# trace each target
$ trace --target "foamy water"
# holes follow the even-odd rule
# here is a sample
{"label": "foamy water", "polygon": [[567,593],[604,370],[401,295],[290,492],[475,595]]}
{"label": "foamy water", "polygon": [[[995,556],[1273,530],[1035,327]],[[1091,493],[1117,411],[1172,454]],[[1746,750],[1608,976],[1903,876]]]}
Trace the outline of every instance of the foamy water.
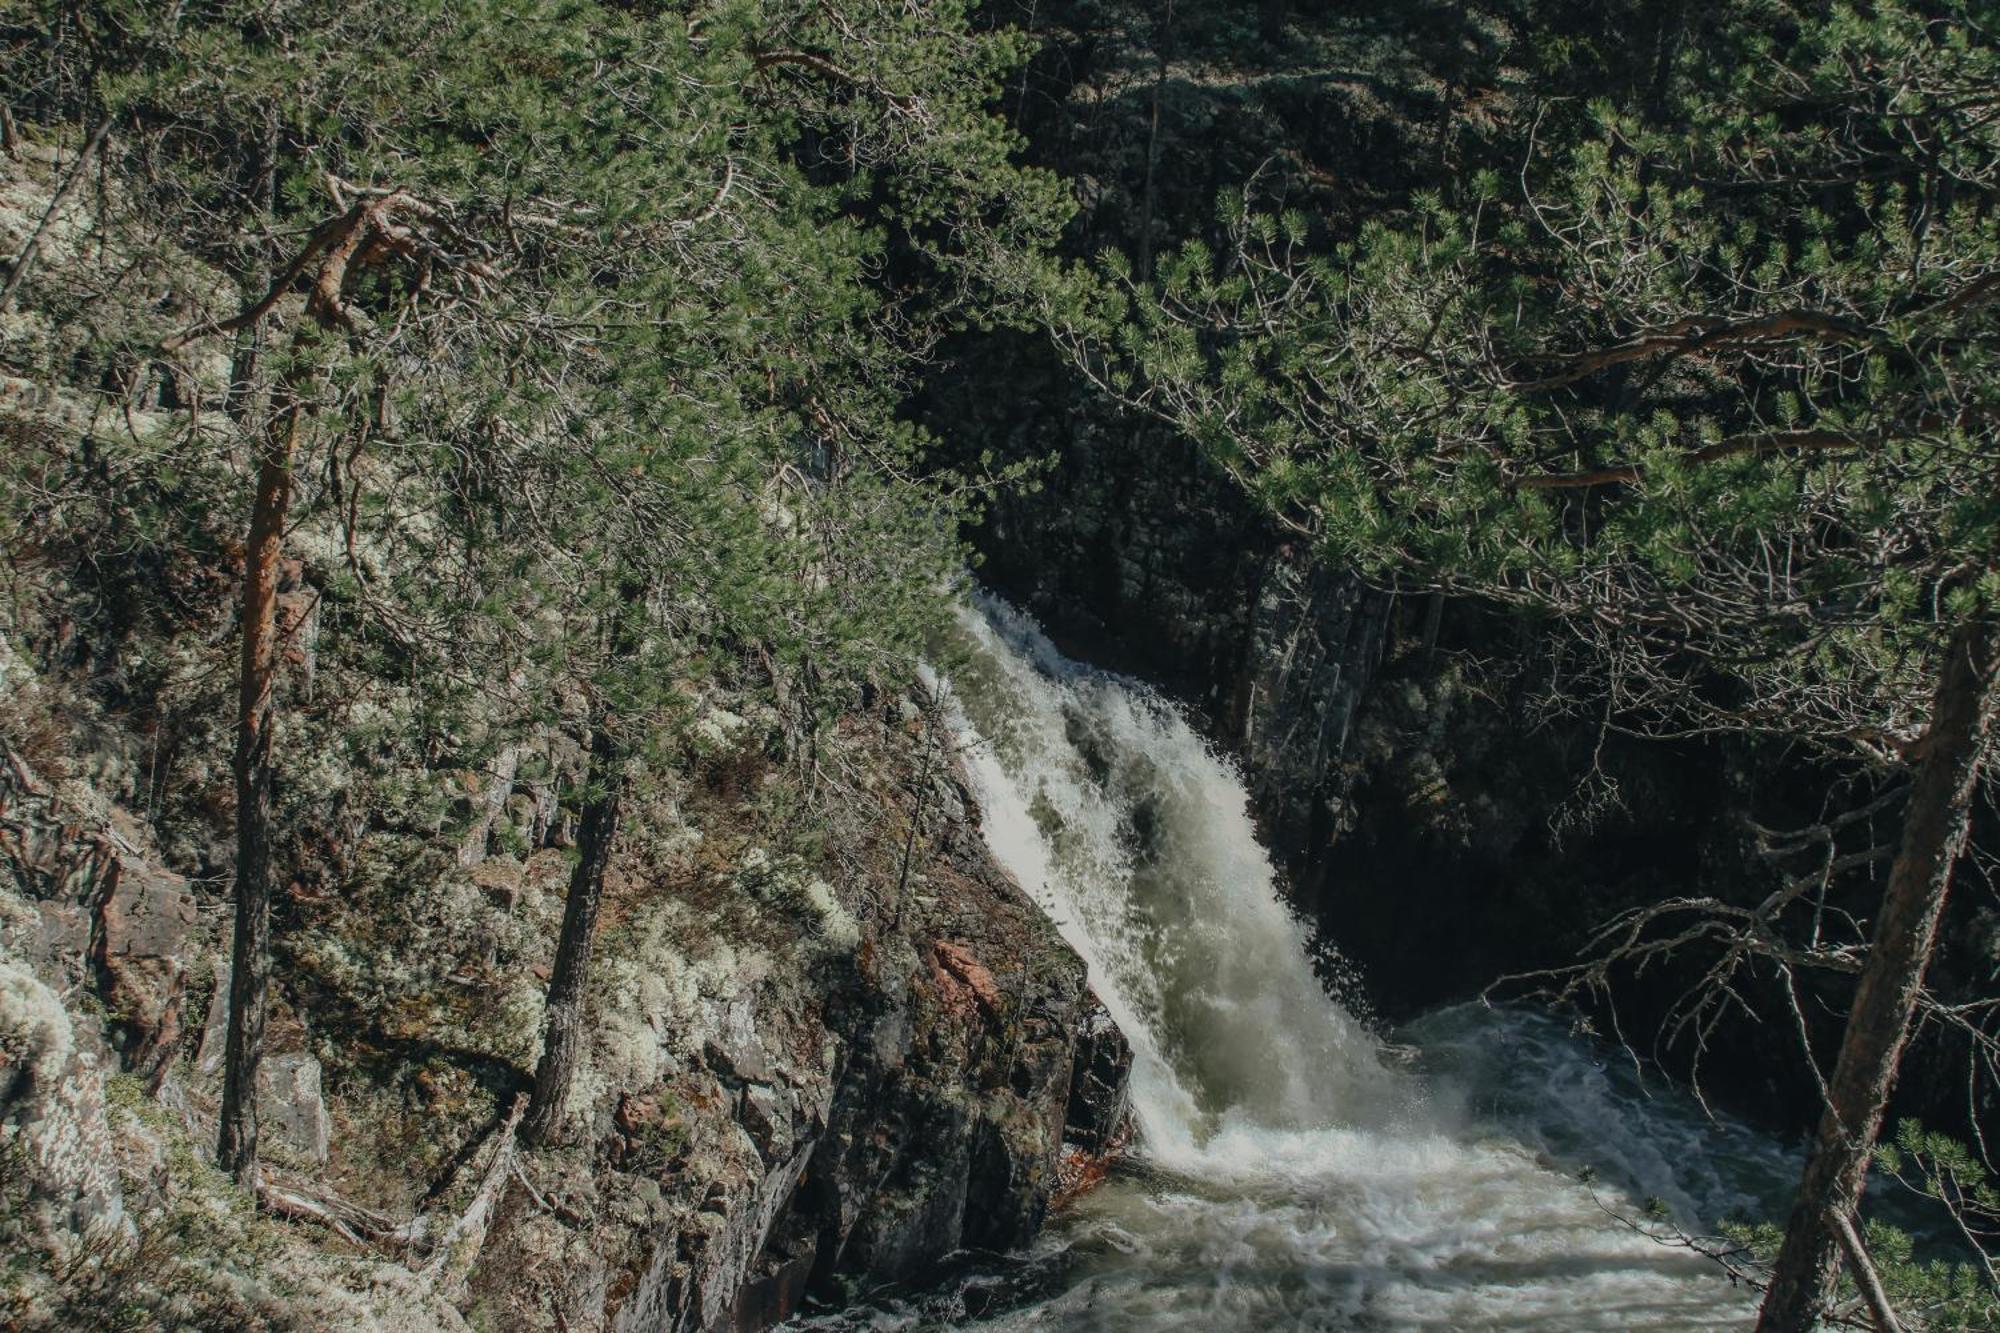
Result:
{"label": "foamy water", "polygon": [[1400,1329],[1685,1330],[1746,1327],[1754,1303],[1701,1257],[1659,1244],[1622,1223],[1656,1198],[1683,1227],[1782,1202],[1796,1164],[1754,1132],[1711,1122],[1684,1100],[1601,1057],[1545,1016],[1467,1006],[1431,1016],[1398,1036],[1415,1052],[1398,1060],[1328,994],[1310,963],[1307,934],[1280,898],[1238,777],[1168,704],[1136,684],[1065,660],[1024,616],[988,599],[963,618],[970,654],[945,691],[982,806],[988,842],[1087,963],[1094,988],[1132,1043],[1136,1148],[1124,1168],[1072,1210],[1029,1255],[972,1264],[933,1290],[883,1300],[828,1322],[847,1327],[1156,1330]]}

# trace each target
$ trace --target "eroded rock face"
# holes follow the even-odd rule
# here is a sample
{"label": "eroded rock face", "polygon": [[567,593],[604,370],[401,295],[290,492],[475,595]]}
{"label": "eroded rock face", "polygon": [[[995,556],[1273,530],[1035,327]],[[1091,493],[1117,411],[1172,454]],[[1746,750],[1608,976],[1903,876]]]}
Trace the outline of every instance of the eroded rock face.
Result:
{"label": "eroded rock face", "polygon": [[[19,763],[0,761],[0,868],[21,900],[32,905],[32,917],[6,923],[5,944],[43,976],[61,978],[68,987],[93,982],[128,1067],[149,1074],[180,1034],[179,1019],[196,917],[195,900],[184,878],[165,869],[142,847],[137,826],[114,807],[95,812],[89,791],[59,793]],[[79,810],[98,817],[78,819]]]}
{"label": "eroded rock face", "polygon": [[677,1162],[713,1181],[699,1208],[641,1244],[644,1270],[626,1291],[613,1279],[607,1326],[625,1332],[760,1329],[798,1312],[807,1299],[840,1300],[856,1286],[922,1282],[948,1254],[967,1248],[1006,1249],[1027,1243],[1045,1220],[1065,1150],[1101,1152],[1113,1143],[1123,1120],[1130,1056],[1122,1037],[1085,987],[1083,968],[1028,899],[984,858],[968,831],[952,861],[936,868],[899,927],[874,930],[863,941],[857,965],[816,1005],[768,978],[716,1012],[701,1064],[653,1098],[624,1102],[614,1120],[627,1154],[642,1154],[671,1114]]}
{"label": "eroded rock face", "polygon": [[149,1071],[180,1034],[180,1017],[190,938],[196,924],[196,905],[185,879],[138,857],[119,856],[113,882],[96,913],[91,959],[101,974],[100,990],[125,1036],[127,1060],[133,1067]]}
{"label": "eroded rock face", "polygon": [[[1086,987],[1084,967],[1039,910],[987,856],[969,794],[953,775],[925,769],[923,856],[836,887],[815,863],[738,846],[712,891],[639,881],[640,862],[617,867],[621,940],[600,957],[593,1051],[563,1143],[525,1157],[518,1182],[498,1192],[467,1272],[419,1301],[383,1286],[360,1299],[391,1322],[446,1299],[499,1328],[644,1331],[762,1329],[816,1301],[843,1302],[857,1289],[926,1281],[954,1251],[1021,1247],[1037,1233],[1058,1190],[1074,1190],[1073,1165],[1117,1147],[1130,1053]],[[0,771],[0,1141],[51,1246],[129,1233],[104,1077],[121,1067],[165,1088],[181,1115],[201,1115],[222,1047],[227,960],[200,968],[202,935],[188,881],[164,868],[138,824],[88,788],[58,790],[17,766]],[[376,1130],[358,1117],[354,1085],[370,1078],[307,1012],[288,1016],[260,1069],[258,1100],[270,1165],[318,1181],[355,1179],[355,1141]],[[490,854],[471,865],[453,848],[474,935],[500,916],[554,919],[560,907],[561,856]],[[892,704],[881,712],[892,767],[877,788],[901,802],[921,728]],[[633,822],[657,849],[700,845],[667,809]],[[191,970],[209,997],[199,1042],[180,1023]],[[90,996],[107,1021],[64,1008],[62,993]],[[465,1122],[433,1117],[424,1131],[461,1136]]]}
{"label": "eroded rock face", "polygon": [[1005,441],[1008,457],[1050,456],[1054,469],[1040,493],[1010,492],[996,497],[974,539],[984,557],[981,579],[1035,616],[1061,648],[1084,661],[1140,677],[1178,700],[1210,740],[1239,758],[1265,840],[1308,902],[1328,871],[1331,850],[1348,814],[1349,760],[1364,704],[1389,642],[1396,606],[1351,574],[1315,563],[1306,543],[1290,536],[1191,443],[1161,427],[1108,414],[1038,353],[1009,350],[1021,393],[1001,403],[971,385],[940,392],[940,411],[968,418],[972,437]]}

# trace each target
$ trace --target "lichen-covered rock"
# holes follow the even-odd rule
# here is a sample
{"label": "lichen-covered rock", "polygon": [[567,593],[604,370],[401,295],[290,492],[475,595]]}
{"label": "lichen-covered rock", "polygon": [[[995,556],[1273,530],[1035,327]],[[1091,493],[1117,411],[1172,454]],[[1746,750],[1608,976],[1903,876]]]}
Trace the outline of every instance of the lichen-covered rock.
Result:
{"label": "lichen-covered rock", "polygon": [[[674,1129],[692,1141],[676,1148],[677,1173],[710,1181],[698,1206],[636,1248],[646,1263],[626,1292],[613,1280],[610,1327],[628,1332],[760,1328],[796,1313],[807,1298],[839,1299],[851,1284],[919,1281],[954,1250],[1016,1246],[1030,1239],[1046,1215],[1066,1134],[1100,1142],[1108,1132],[1096,1124],[1071,1130],[1069,1108],[1119,1103],[1129,1056],[1084,989],[1082,970],[1032,904],[960,837],[958,862],[933,866],[924,887],[935,888],[894,927],[879,921],[862,946],[873,967],[795,975],[763,974],[733,998],[707,1007],[699,1073],[683,1076]],[[621,1159],[638,1162],[664,1119],[664,1095],[624,1100],[614,1117]],[[735,1132],[718,1134],[703,1105],[725,1107]],[[831,983],[808,1000],[800,988]]]}
{"label": "lichen-covered rock", "polygon": [[57,1248],[94,1242],[129,1232],[103,1096],[102,1074],[93,1055],[78,1049],[71,1017],[56,994],[20,962],[0,956],[0,1152],[7,1174],[19,1173],[15,1185],[25,1184],[32,1214],[43,1235],[33,1238]]}
{"label": "lichen-covered rock", "polygon": [[[801,701],[785,667],[718,644],[677,688],[688,708],[663,710],[619,829],[590,976],[591,1039],[556,1140],[501,1157],[490,1145],[534,1069],[583,771],[580,697],[537,697],[504,679],[448,687],[385,661],[349,618],[319,637],[320,596],[337,580],[425,578],[430,547],[314,509],[285,534],[271,996],[258,1098],[266,1154],[262,1195],[245,1192],[211,1166],[225,1033],[233,821],[230,693],[240,533],[214,517],[240,480],[222,465],[183,474],[142,559],[111,556],[104,527],[81,527],[17,574],[0,626],[0,952],[9,960],[1,1073],[9,1150],[34,1155],[34,1171],[0,1163],[0,1227],[14,1226],[13,1187],[30,1180],[54,1240],[79,1237],[120,1198],[138,1234],[130,1262],[81,1271],[55,1258],[21,1284],[0,1264],[0,1327],[86,1328],[109,1291],[139,1326],[332,1329],[758,1329],[851,1285],[919,1279],[955,1248],[1025,1242],[1050,1206],[1087,1002],[1081,966],[1028,900],[986,859],[965,791],[936,763],[923,707],[867,684]],[[102,515],[125,514],[127,500],[90,460],[92,432],[108,427],[167,442],[227,419],[228,353],[184,358],[168,382],[139,369],[114,401],[47,296],[86,281],[105,292],[95,318],[147,343],[236,296],[218,274],[136,234],[110,177],[93,194],[89,256],[55,235],[7,327],[34,335],[37,379],[0,374],[0,424],[99,491]],[[0,156],[0,233],[18,229],[51,188],[45,155]],[[350,480],[369,493],[394,494],[400,464],[365,450]]]}

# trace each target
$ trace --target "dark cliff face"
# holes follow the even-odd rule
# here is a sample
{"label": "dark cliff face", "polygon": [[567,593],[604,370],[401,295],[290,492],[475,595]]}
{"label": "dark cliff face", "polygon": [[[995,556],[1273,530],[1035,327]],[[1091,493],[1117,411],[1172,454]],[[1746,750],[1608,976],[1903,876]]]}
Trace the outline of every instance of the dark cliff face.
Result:
{"label": "dark cliff face", "polygon": [[[1113,408],[1049,346],[1005,333],[963,339],[922,403],[925,422],[964,457],[1050,461],[1039,493],[1001,496],[973,534],[983,582],[1036,615],[1066,652],[1146,680],[1185,704],[1213,743],[1240,761],[1259,823],[1301,909],[1364,976],[1366,996],[1387,1018],[1474,995],[1503,975],[1573,962],[1596,926],[1623,910],[1677,892],[1756,904],[1774,885],[1748,822],[1804,828],[1822,817],[1830,791],[1857,772],[1735,737],[1700,743],[1632,740],[1592,713],[1547,709],[1549,628],[1475,606],[1389,596],[1313,559],[1168,428]],[[1508,5],[1295,7],[1261,47],[1218,39],[1222,10],[1150,11],[1115,4],[1007,9],[1050,40],[1009,97],[1033,155],[1079,183],[1074,254],[1116,249],[1138,268],[1183,237],[1217,242],[1215,193],[1250,182],[1335,235],[1406,206],[1414,191],[1479,164],[1514,106],[1508,67],[1543,29]],[[1736,1022],[1717,1028],[1702,1062],[1710,1090],[1783,1126],[1805,1124],[1818,1106],[1809,1069],[1788,1022]],[[1563,8],[1558,30],[1599,34],[1599,49],[1638,63],[1578,78],[1648,78],[1674,42],[1660,6]],[[1936,975],[1959,988],[1992,984],[1992,897],[1970,881],[1953,909]],[[1906,1103],[1955,1125],[1966,1115],[1947,1093],[1964,1070],[1964,1046],[1930,1032],[1905,1066]],[[1701,964],[1693,958],[1621,985],[1616,1018],[1641,1051]],[[1836,1037],[1847,994],[1838,978],[1806,997],[1823,1058]],[[1784,1014],[1782,996],[1752,989],[1747,997],[1762,1015]],[[1688,1069],[1686,1042],[1658,1052],[1671,1068]],[[1589,1015],[1609,1034],[1614,1014],[1600,1004]],[[1866,893],[1842,905],[1866,918]]]}
{"label": "dark cliff face", "polygon": [[[982,582],[1034,614],[1067,653],[1145,681],[1181,701],[1210,740],[1240,759],[1266,836],[1299,884],[1318,884],[1342,814],[1349,779],[1343,769],[1368,683],[1381,661],[1397,611],[1394,600],[1319,562],[1255,508],[1190,442],[1162,426],[1135,420],[1093,399],[1042,346],[1007,338],[968,355],[963,373],[937,383],[927,406],[940,431],[979,441],[998,441],[1009,459],[1046,459],[1038,490],[1000,495],[973,536]],[[1010,391],[997,393],[993,375],[1004,374]]]}

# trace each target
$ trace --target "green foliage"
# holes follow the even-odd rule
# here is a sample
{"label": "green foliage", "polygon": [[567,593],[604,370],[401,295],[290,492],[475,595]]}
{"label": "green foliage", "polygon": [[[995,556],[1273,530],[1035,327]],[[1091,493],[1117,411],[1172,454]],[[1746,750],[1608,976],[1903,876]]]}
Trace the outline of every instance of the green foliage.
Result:
{"label": "green foliage", "polygon": [[[1910,1230],[1872,1217],[1862,1229],[1871,1261],[1898,1316],[1935,1333],[1980,1333],[2000,1325],[2000,1287],[1993,1282],[1990,1252],[2000,1221],[2000,1193],[1976,1155],[1964,1144],[1907,1119],[1898,1125],[1894,1143],[1876,1146],[1878,1169],[1936,1206],[1946,1223],[1941,1231],[1933,1229],[1926,1246]],[[1766,1264],[1775,1256],[1783,1240],[1782,1229],[1768,1221],[1730,1223],[1722,1229],[1727,1240]],[[1843,1276],[1839,1299],[1846,1304],[1860,1300],[1851,1278]]]}
{"label": "green foliage", "polygon": [[[308,336],[283,300],[261,320],[262,350],[235,419],[205,402],[165,451],[200,485],[204,509],[241,514],[262,386],[287,373],[312,384],[294,513],[331,653],[373,677],[423,683],[427,748],[463,746],[464,720],[489,714],[500,681],[515,717],[483,742],[577,715],[584,698],[670,749],[690,681],[750,653],[781,683],[808,734],[858,681],[905,676],[962,577],[957,525],[988,479],[939,473],[900,408],[928,349],[949,328],[1015,318],[989,291],[1059,230],[1070,207],[1058,181],[1015,164],[1018,139],[986,106],[1028,49],[1016,32],[975,30],[962,0],[824,8],[785,0],[723,0],[686,12],[565,0],[297,6],[261,0],[189,9],[125,0],[105,7],[27,2],[0,21],[13,51],[1,91],[18,112],[59,124],[108,117],[133,186],[128,225],[217,265],[235,291],[179,284],[164,327],[107,322],[64,355],[83,364],[145,363],[162,335],[229,317],[287,271],[307,235],[371,190],[409,195],[406,249],[361,254],[344,295],[351,332]],[[223,353],[226,339],[196,337],[195,350]]]}
{"label": "green foliage", "polygon": [[1663,729],[1752,726],[1827,741],[1912,734],[1952,624],[1993,611],[1991,571],[2000,542],[1992,440],[2000,350],[1990,312],[2000,294],[2000,141],[1981,92],[2000,80],[2000,45],[1970,6],[1895,4],[1811,13],[1745,0],[1707,17],[1652,89],[1526,106],[1499,158],[1524,166],[1512,178],[1477,171],[1308,253],[1280,218],[1232,197],[1217,220],[1227,245],[1185,244],[1142,283],[1115,256],[1049,281],[1043,315],[1086,372],[1126,404],[1181,425],[1284,524],[1382,582],[1444,587],[1551,610],[1603,652],[1605,687],[1630,721]]}

